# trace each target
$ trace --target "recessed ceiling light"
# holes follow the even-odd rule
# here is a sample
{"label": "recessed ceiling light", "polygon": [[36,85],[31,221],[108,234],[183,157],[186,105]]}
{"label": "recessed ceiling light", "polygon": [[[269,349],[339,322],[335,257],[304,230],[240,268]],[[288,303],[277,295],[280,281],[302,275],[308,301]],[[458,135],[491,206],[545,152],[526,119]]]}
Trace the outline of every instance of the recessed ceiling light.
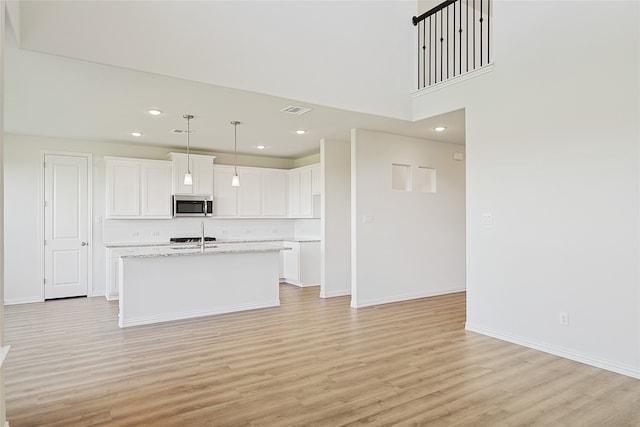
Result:
{"label": "recessed ceiling light", "polygon": [[256,148],[260,150],[264,150],[266,147],[263,145],[258,145]]}
{"label": "recessed ceiling light", "polygon": [[139,137],[143,135],[143,133],[138,131],[132,131],[134,132],[130,132],[130,135],[135,137]]}
{"label": "recessed ceiling light", "polygon": [[148,110],[148,113],[153,116],[158,116],[162,114],[162,111],[157,109],[152,109]]}
{"label": "recessed ceiling light", "polygon": [[438,126],[433,129],[438,132],[442,132],[446,130],[447,128],[444,126]]}
{"label": "recessed ceiling light", "polygon": [[302,129],[298,130],[296,130],[296,132],[298,135],[302,135],[307,133],[307,131]]}

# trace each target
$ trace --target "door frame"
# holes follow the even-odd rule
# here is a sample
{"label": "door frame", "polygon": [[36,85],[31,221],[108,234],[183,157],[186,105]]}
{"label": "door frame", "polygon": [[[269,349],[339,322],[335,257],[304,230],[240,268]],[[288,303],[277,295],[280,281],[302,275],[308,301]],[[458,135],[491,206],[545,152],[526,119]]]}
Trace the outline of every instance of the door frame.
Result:
{"label": "door frame", "polygon": [[45,157],[48,155],[54,155],[86,158],[87,162],[87,201],[88,241],[89,241],[87,257],[87,297],[95,296],[93,290],[93,252],[92,248],[94,243],[92,222],[93,202],[93,190],[92,186],[93,178],[92,168],[93,164],[93,153],[50,150],[41,150],[39,166],[40,171],[38,195],[38,208],[39,212],[38,229],[39,243],[38,278],[40,285],[40,297],[39,301],[45,301],[44,274],[45,252],[44,244],[45,230],[44,200],[45,190]]}

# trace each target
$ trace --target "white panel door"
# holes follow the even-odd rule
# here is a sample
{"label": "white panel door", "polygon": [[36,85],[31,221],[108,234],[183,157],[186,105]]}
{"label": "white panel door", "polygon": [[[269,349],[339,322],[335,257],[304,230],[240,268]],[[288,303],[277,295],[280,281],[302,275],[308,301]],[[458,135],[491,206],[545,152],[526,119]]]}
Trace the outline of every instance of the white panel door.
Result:
{"label": "white panel door", "polygon": [[79,156],[45,155],[45,163],[44,196],[45,200],[44,243],[44,279],[45,299],[59,298],[88,295],[88,257],[89,229],[88,158]]}

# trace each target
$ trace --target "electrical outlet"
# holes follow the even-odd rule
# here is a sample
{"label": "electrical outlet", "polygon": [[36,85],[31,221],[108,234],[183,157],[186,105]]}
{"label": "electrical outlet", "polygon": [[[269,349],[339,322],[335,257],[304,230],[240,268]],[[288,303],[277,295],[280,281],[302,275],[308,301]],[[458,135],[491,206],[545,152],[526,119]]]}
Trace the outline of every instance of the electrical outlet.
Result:
{"label": "electrical outlet", "polygon": [[154,231],[153,233],[152,231],[152,236],[155,237],[156,237],[160,236],[160,232],[158,231]]}
{"label": "electrical outlet", "polygon": [[130,237],[135,238],[139,237],[139,232],[131,232],[130,235]]}
{"label": "electrical outlet", "polygon": [[276,234],[277,232],[278,234],[278,229],[277,228],[273,228],[272,231],[272,233]]}
{"label": "electrical outlet", "polygon": [[564,326],[568,326],[569,324],[569,316],[567,312],[560,312],[559,315],[559,323]]}

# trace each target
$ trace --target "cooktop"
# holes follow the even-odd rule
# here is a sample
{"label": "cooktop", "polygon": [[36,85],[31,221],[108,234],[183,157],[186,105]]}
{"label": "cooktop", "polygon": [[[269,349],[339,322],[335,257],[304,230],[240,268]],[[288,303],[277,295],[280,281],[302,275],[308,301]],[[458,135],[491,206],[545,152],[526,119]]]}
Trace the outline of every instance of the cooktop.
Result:
{"label": "cooktop", "polygon": [[[178,237],[174,238],[170,238],[170,243],[197,243],[201,241],[201,237]],[[205,242],[207,242],[216,241],[216,237],[205,237]]]}

